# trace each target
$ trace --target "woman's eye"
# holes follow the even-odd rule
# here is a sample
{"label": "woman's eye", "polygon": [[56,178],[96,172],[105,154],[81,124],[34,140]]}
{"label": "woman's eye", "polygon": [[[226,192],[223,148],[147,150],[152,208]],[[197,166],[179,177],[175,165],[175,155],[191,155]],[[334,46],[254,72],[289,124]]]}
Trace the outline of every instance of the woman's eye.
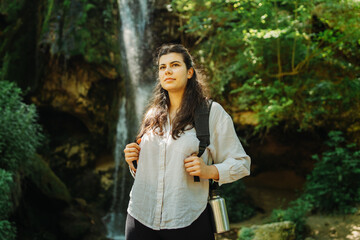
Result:
{"label": "woman's eye", "polygon": [[159,69],[162,70],[166,68],[164,66],[160,66]]}
{"label": "woman's eye", "polygon": [[180,64],[176,63],[171,66],[175,67],[180,66]]}

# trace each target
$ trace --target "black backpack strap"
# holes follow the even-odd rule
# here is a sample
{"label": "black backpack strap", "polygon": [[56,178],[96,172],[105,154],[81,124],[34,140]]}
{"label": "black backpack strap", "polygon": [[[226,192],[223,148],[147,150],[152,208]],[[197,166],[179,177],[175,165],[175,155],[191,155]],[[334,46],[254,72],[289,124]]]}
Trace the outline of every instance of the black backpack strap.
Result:
{"label": "black backpack strap", "polygon": [[[199,157],[203,154],[206,149],[206,148],[210,143],[209,121],[210,110],[212,105],[213,100],[208,100],[196,108],[195,115],[195,128],[197,137],[200,141],[199,146],[199,150],[198,157]],[[194,176],[194,181],[196,182],[200,182],[200,178],[198,176]]]}

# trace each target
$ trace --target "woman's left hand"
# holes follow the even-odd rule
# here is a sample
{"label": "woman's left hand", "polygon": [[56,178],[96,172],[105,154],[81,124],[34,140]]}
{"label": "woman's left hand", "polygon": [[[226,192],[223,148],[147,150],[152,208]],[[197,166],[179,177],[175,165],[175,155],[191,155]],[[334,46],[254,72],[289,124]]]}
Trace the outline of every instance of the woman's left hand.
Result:
{"label": "woman's left hand", "polygon": [[209,166],[205,164],[202,158],[197,157],[197,153],[193,153],[193,154],[184,160],[185,168],[186,171],[192,176],[198,176],[201,178],[218,180],[219,178],[219,173],[217,169],[213,164]]}

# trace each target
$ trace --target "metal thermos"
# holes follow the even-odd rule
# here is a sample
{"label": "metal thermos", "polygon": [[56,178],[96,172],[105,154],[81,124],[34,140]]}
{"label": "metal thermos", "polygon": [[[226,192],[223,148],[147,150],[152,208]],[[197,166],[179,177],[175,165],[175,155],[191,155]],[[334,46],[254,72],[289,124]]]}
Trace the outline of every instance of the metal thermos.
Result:
{"label": "metal thermos", "polygon": [[209,202],[211,206],[213,214],[214,224],[215,229],[216,233],[222,233],[230,230],[230,225],[227,212],[225,201],[225,199],[220,196],[218,190],[211,190],[209,198],[210,196]]}

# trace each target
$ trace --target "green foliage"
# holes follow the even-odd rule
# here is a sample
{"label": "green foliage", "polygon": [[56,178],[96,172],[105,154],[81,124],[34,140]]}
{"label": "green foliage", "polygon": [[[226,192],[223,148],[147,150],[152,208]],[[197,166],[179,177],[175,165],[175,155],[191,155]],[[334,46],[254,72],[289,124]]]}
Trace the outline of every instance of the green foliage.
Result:
{"label": "green foliage", "polygon": [[15,239],[16,235],[16,229],[7,219],[13,211],[13,202],[12,196],[14,192],[13,188],[17,188],[16,184],[13,180],[13,173],[21,171],[21,169],[30,166],[31,160],[35,154],[36,150],[44,136],[40,133],[41,127],[36,122],[37,115],[34,106],[23,103],[21,97],[21,90],[12,83],[5,81],[0,81],[0,239]]}
{"label": "green foliage", "polygon": [[241,229],[239,233],[239,237],[238,240],[252,240],[254,237],[254,233],[252,229],[250,228],[245,227],[241,228]]}
{"label": "green foliage", "polygon": [[10,195],[11,193],[11,184],[13,180],[12,178],[12,174],[0,168],[0,220],[7,219],[9,215],[12,208],[12,204]]}
{"label": "green foliage", "polygon": [[360,134],[360,114],[359,110],[360,70],[360,2],[352,0],[309,1],[305,0],[262,1],[256,0],[230,0],[226,1],[216,0],[172,0],[172,6],[184,24],[180,30],[184,31],[188,39],[195,43],[194,51],[202,65],[206,66],[215,98],[232,103],[233,111],[254,111],[257,115],[259,124],[255,128],[261,132],[281,123],[298,126],[302,130],[309,130],[318,126],[335,128]]}
{"label": "green foliage", "polygon": [[0,3],[0,14],[7,15],[7,19],[10,21],[12,21],[17,18],[18,15],[24,4],[25,0],[2,0]]}
{"label": "green foliage", "polygon": [[36,150],[44,136],[40,133],[41,129],[40,125],[36,123],[37,114],[34,105],[26,105],[21,100],[21,90],[14,85],[16,84],[5,81],[0,81],[0,158],[0,168],[6,169],[10,171],[15,171],[23,164],[27,162],[35,154]]}
{"label": "green foliage", "polygon": [[6,71],[8,68],[9,61],[8,60],[8,55],[5,55],[2,61],[2,67],[0,69],[0,81],[3,81],[5,79]]}
{"label": "green foliage", "polygon": [[118,28],[116,14],[116,1],[112,0],[111,1],[77,0],[70,1],[68,0],[60,1],[48,0],[44,10],[44,21],[42,25],[42,44],[46,44],[50,46],[50,51],[53,56],[63,55],[67,59],[74,56],[83,56],[86,61],[93,63],[113,63],[114,59],[111,55],[117,52],[118,46],[117,38]]}
{"label": "green foliage", "polygon": [[0,239],[9,240],[15,240],[16,238],[16,228],[9,222],[5,220],[3,221],[0,220]]}
{"label": "green foliage", "polygon": [[343,135],[342,132],[336,131],[329,132],[329,140],[326,144],[330,148],[320,156],[315,154],[313,158],[317,161],[313,170],[307,179],[304,193],[304,197],[310,202],[312,203],[315,209],[325,212],[332,212],[337,211],[343,213],[353,212],[355,204],[360,203],[360,151],[355,149],[355,144],[347,144]]}
{"label": "green foliage", "polygon": [[305,224],[305,217],[311,211],[316,210],[327,213],[350,213],[356,211],[355,207],[360,201],[360,151],[355,149],[355,144],[347,144],[342,132],[332,130],[329,134],[329,139],[326,143],[328,148],[321,156],[315,155],[312,157],[317,161],[313,170],[307,178],[304,191],[298,199],[290,203],[290,207],[285,210],[273,210],[271,221],[275,222],[280,221],[291,221],[296,223],[296,236],[301,240],[306,229]]}
{"label": "green foliage", "polygon": [[246,196],[245,191],[245,186],[241,180],[230,184],[226,184],[221,186],[222,196],[225,198],[229,219],[232,222],[238,222],[247,219],[251,217],[255,214],[255,210],[253,206],[249,203],[248,196]]}
{"label": "green foliage", "polygon": [[66,186],[54,173],[45,161],[39,156],[33,156],[31,160],[31,166],[23,170],[25,174],[38,189],[41,189],[42,194],[43,194],[51,199],[57,199],[66,202],[70,202],[71,198],[70,194]]}
{"label": "green foliage", "polygon": [[[0,75],[0,80],[9,80],[16,82],[23,90],[30,86],[30,90],[35,90],[39,86],[45,62],[50,52],[51,58],[56,62],[63,59],[68,60],[71,58],[82,59],[90,63],[105,64],[112,66],[119,66],[120,54],[118,39],[119,28],[117,2],[114,0],[103,0],[99,1],[91,0],[62,0],[58,1],[52,0],[37,1],[35,4],[30,1],[18,0],[2,0],[0,4],[1,29],[0,34],[0,68],[2,68]],[[66,67],[67,65],[58,64]]]}
{"label": "green foliage", "polygon": [[303,239],[306,228],[305,222],[306,220],[306,215],[309,213],[313,206],[310,202],[302,198],[300,198],[290,203],[290,207],[286,210],[278,209],[273,210],[271,217],[271,222],[290,221],[296,224],[295,233],[297,239]]}
{"label": "green foliage", "polygon": [[[31,87],[35,79],[35,53],[36,45],[35,41],[36,37],[36,25],[33,21],[29,21],[29,18],[32,18],[31,14],[37,15],[34,12],[36,8],[35,5],[28,1],[20,0],[5,0],[0,2],[0,16],[1,20],[0,41],[0,68],[2,69],[0,75],[0,80],[10,79],[17,82],[21,88],[26,84]],[[37,64],[36,67],[40,67]]]}

